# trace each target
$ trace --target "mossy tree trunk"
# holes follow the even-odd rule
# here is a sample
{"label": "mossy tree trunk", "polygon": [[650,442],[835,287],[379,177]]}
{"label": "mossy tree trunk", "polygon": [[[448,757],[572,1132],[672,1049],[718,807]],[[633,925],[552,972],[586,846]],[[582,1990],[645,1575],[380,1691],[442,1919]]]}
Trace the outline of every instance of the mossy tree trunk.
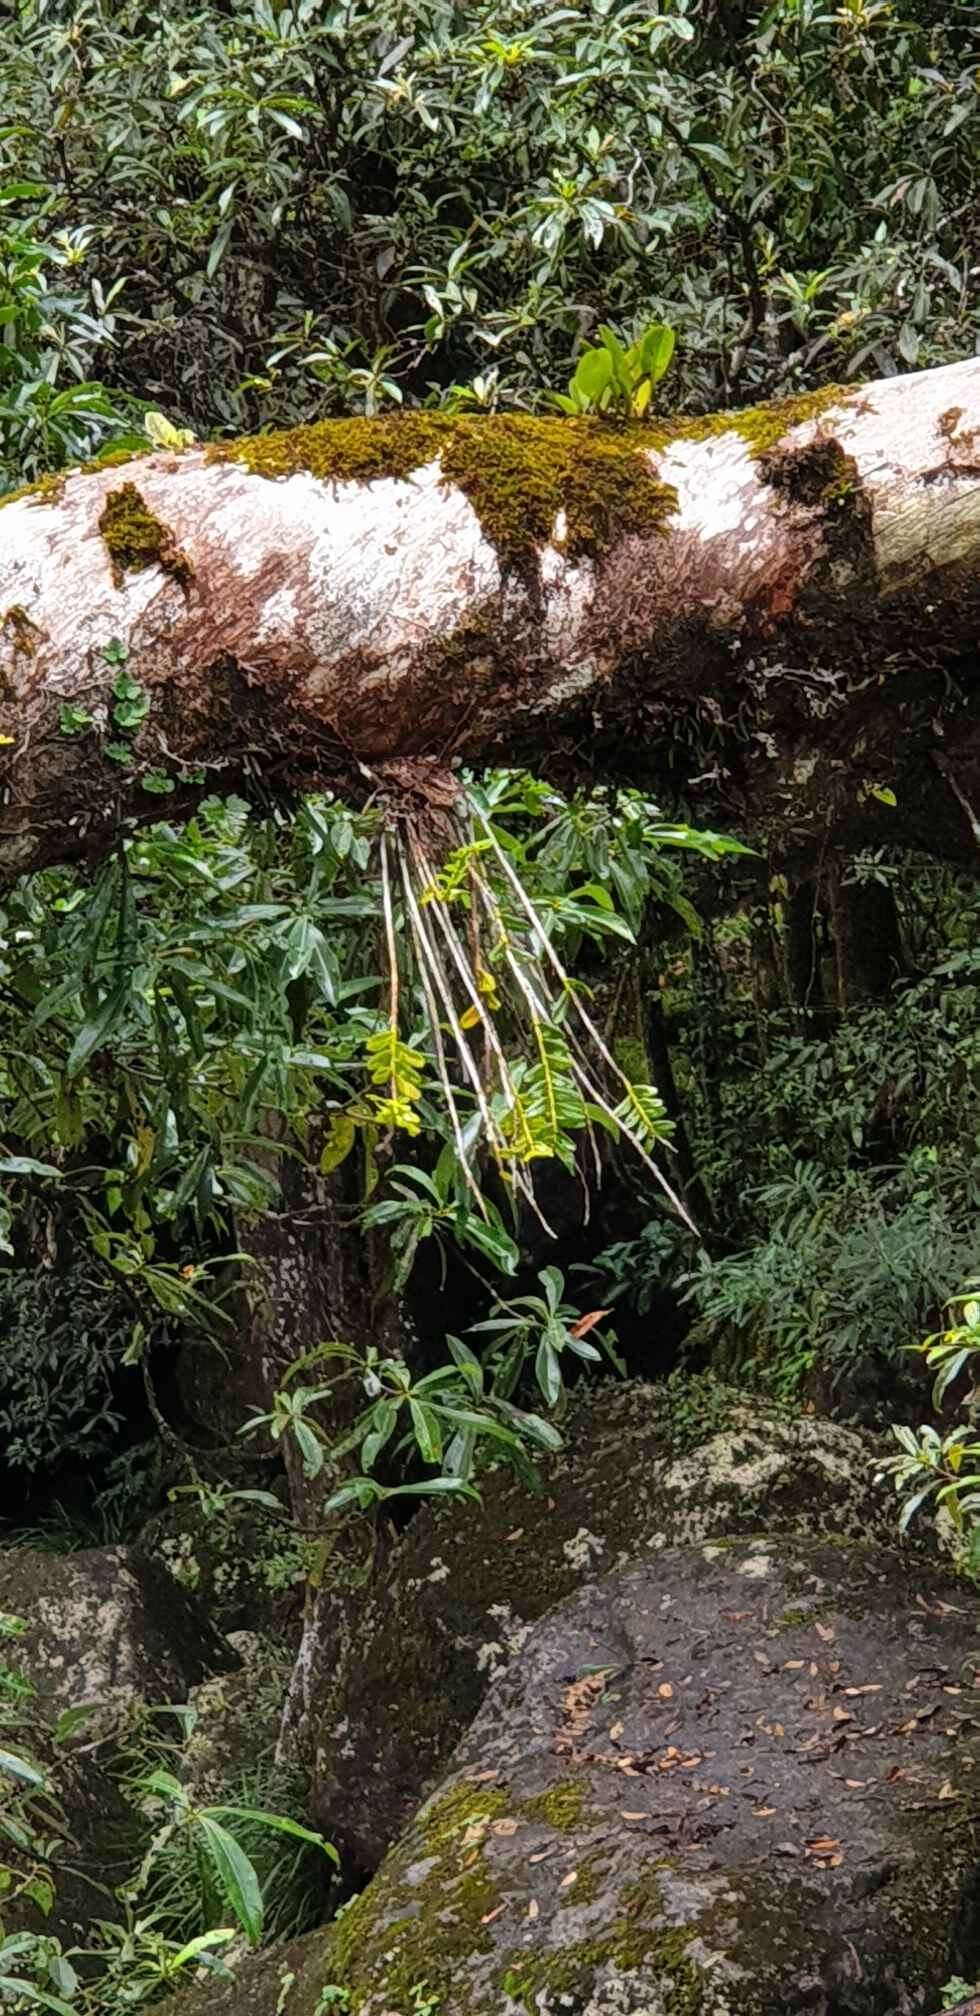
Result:
{"label": "mossy tree trunk", "polygon": [[[432,765],[546,758],[690,787],[697,810],[722,805],[804,855],[829,835],[843,848],[903,838],[952,855],[972,853],[980,780],[976,653],[980,623],[980,360],[852,389],[833,388],[745,413],[629,424],[516,416],[450,418],[437,413],[341,422],[100,465],[0,502],[0,753],[5,765],[0,874],[103,847],[121,815],[152,816],[160,804],[144,781],[161,768],[176,785],[167,809],[177,817],[206,786],[391,788],[425,795]],[[150,701],[125,770],[107,758],[120,656]]]}

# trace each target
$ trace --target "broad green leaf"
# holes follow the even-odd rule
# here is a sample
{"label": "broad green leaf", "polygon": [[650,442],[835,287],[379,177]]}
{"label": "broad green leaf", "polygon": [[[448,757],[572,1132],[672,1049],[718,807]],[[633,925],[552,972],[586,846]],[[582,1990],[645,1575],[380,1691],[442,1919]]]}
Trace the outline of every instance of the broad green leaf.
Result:
{"label": "broad green leaf", "polygon": [[547,1338],[542,1338],[535,1357],[535,1374],[538,1385],[549,1405],[553,1407],[559,1399],[562,1388],[562,1378],[559,1360]]}
{"label": "broad green leaf", "polygon": [[77,2011],[68,2003],[59,1997],[41,1989],[31,1982],[0,1974],[0,1995],[13,2002],[20,1999],[56,2012],[56,2016],[77,2016]]}
{"label": "broad green leaf", "polygon": [[233,1928],[222,1928],[196,1935],[173,1956],[172,1966],[178,1970],[192,1962],[203,1961],[214,1948],[227,1944],[237,1936]]}
{"label": "broad green leaf", "polygon": [[653,324],[645,332],[640,344],[640,362],[643,373],[654,383],[658,382],[664,375],[670,364],[675,350],[676,338],[674,330],[663,324]]}
{"label": "broad green leaf", "polygon": [[257,1946],[261,1939],[264,1920],[264,1908],[260,1883],[253,1864],[234,1836],[209,1815],[202,1812],[197,1821],[211,1859],[220,1890],[251,1945]]}
{"label": "broad green leaf", "polygon": [[357,1133],[356,1123],[349,1113],[342,1111],[331,1115],[326,1137],[319,1159],[319,1167],[322,1174],[329,1175],[345,1161],[355,1142]]}
{"label": "broad green leaf", "polygon": [[416,1443],[424,1461],[434,1464],[440,1463],[442,1453],[442,1439],[438,1419],[431,1409],[415,1399],[411,1399],[409,1405]]}
{"label": "broad green leaf", "polygon": [[607,388],[613,375],[613,362],[608,350],[596,348],[584,351],[578,362],[572,382],[573,393],[586,404],[596,403]]}

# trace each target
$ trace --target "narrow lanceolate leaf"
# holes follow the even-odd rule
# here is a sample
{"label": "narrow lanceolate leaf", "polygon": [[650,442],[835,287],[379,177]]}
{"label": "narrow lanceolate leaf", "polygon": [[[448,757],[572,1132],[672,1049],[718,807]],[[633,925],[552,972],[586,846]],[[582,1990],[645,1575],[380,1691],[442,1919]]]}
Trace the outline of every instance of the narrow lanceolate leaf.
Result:
{"label": "narrow lanceolate leaf", "polygon": [[0,1753],[0,1769],[24,1784],[36,1789],[43,1789],[46,1785],[46,1775],[26,1758],[18,1754],[2,1749]]}
{"label": "narrow lanceolate leaf", "polygon": [[411,1418],[417,1444],[424,1461],[435,1464],[441,1460],[442,1450],[442,1438],[438,1419],[431,1409],[420,1402],[413,1399],[410,1403]]}
{"label": "narrow lanceolate leaf", "polygon": [[0,1175],[34,1175],[45,1178],[60,1179],[63,1172],[55,1166],[28,1156],[12,1156],[0,1158]]}
{"label": "narrow lanceolate leaf", "polygon": [[31,1982],[0,1974],[0,1997],[16,2005],[19,2000],[57,2012],[57,2016],[78,2016],[78,2011],[59,1997],[41,1989]]}
{"label": "narrow lanceolate leaf", "polygon": [[333,1862],[339,1863],[339,1855],[333,1845],[320,1834],[285,1816],[268,1812],[264,1810],[233,1806],[222,1806],[213,1809],[214,1815],[224,1818],[239,1819],[254,1823],[320,1848]]}
{"label": "narrow lanceolate leaf", "polygon": [[262,1937],[264,1911],[261,1887],[253,1864],[234,1836],[207,1814],[202,1814],[197,1823],[202,1832],[221,1892],[250,1943],[256,1946]]}
{"label": "narrow lanceolate leaf", "polygon": [[106,1043],[120,1021],[130,994],[130,981],[128,977],[112,987],[96,1012],[83,1026],[75,1040],[67,1061],[67,1070],[69,1077],[77,1075],[92,1055]]}

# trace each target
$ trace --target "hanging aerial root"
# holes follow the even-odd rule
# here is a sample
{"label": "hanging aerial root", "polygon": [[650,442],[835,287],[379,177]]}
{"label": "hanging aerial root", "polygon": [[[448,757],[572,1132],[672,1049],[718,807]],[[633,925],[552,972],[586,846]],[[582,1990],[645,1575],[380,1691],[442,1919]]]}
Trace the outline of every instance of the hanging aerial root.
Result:
{"label": "hanging aerial root", "polygon": [[565,969],[541,913],[480,804],[448,773],[429,763],[388,765],[378,793],[384,823],[379,843],[384,948],[388,971],[386,1027],[367,1040],[376,1122],[392,1132],[419,1133],[427,1068],[434,1077],[463,1184],[483,1218],[488,1213],[478,1174],[485,1157],[545,1225],[534,1189],[533,1164],[555,1157],[572,1169],[579,1136],[589,1142],[596,1179],[602,1174],[596,1128],[624,1141],[649,1170],[681,1220],[696,1234],[690,1215],[651,1152],[672,1130],[654,1086],[634,1083],[621,1069],[586,1006],[587,989]]}

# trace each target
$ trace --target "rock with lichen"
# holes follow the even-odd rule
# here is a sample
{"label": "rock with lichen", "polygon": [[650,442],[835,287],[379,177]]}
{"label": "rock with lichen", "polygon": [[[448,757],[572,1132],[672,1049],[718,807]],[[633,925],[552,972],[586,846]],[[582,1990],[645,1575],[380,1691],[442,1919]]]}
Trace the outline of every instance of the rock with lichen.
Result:
{"label": "rock with lichen", "polygon": [[589,1579],[669,1546],[731,1532],[826,1533],[843,1537],[894,1539],[894,1504],[874,1483],[874,1444],[857,1432],[742,1395],[709,1377],[597,1388],[574,1409],[563,1451],[542,1466],[542,1495],[535,1496],[508,1470],[485,1478],[481,1503],[427,1508],[412,1522],[381,1579],[368,1591],[337,1670],[320,1674],[316,1717],[315,1802],[319,1825],[342,1843],[355,1867],[370,1874],[440,1773],[495,1677],[519,1649],[531,1623]]}
{"label": "rock with lichen", "polygon": [[370,1884],[334,1925],[248,1965],[234,1987],[180,2000],[179,2016],[317,2016],[336,2006],[363,2016],[410,2016],[422,2003],[445,2016],[770,2016],[803,2009],[850,2016],[939,2007],[942,1985],[955,1972],[973,1979],[980,1961],[980,1923],[976,1887],[980,1734],[972,1706],[980,1670],[973,1620],[960,1583],[925,1568],[912,1598],[901,1552],[874,1545],[784,1536],[673,1548],[586,1586],[533,1627],[507,1673],[497,1681],[442,1781]]}
{"label": "rock with lichen", "polygon": [[129,1548],[118,1546],[58,1556],[22,1548],[0,1550],[0,1611],[23,1621],[26,1628],[17,1641],[17,1664],[31,1682],[45,1717],[83,1703],[91,1705],[102,1725],[135,1700],[183,1702],[207,1673],[233,1669],[239,1661],[225,1639],[216,1631],[203,1604],[176,1587],[161,1565]]}
{"label": "rock with lichen", "polygon": [[[65,1945],[90,1945],[92,1920],[109,1914],[113,1888],[132,1874],[145,1844],[145,1824],[122,1794],[117,1767],[117,1740],[145,1704],[182,1703],[210,1675],[229,1672],[240,1664],[235,1650],[214,1630],[204,1606],[177,1588],[157,1564],[122,1546],[58,1556],[23,1548],[0,1550],[0,1606],[10,1638],[5,1661],[15,1673],[20,1714],[7,1728],[3,1743],[43,1772],[45,1786],[27,1815],[27,1838],[21,1838],[16,1809],[6,1812],[12,1830],[3,1850],[8,1877],[3,1917],[6,1932],[29,1930],[60,1938]],[[66,1710],[86,1709],[80,1721],[65,1720]],[[48,1861],[37,1859],[37,1838],[45,1841]]]}
{"label": "rock with lichen", "polygon": [[284,1514],[234,1497],[217,1512],[206,1508],[190,1495],[180,1495],[153,1514],[139,1535],[139,1547],[161,1564],[176,1583],[204,1603],[214,1623],[224,1634],[245,1630],[262,1633],[287,1648],[296,1646],[301,1632],[304,1594],[310,1549]]}

